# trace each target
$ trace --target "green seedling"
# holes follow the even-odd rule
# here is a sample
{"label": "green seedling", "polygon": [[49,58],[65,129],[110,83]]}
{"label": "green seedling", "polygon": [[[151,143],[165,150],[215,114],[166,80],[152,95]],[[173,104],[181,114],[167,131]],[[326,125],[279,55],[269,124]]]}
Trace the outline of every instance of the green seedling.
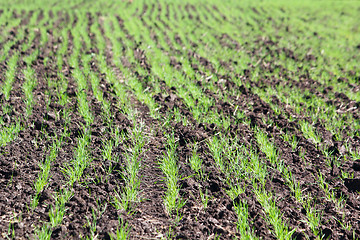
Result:
{"label": "green seedling", "polygon": [[77,181],[79,181],[82,176],[84,171],[89,165],[91,161],[88,150],[88,146],[90,139],[90,133],[88,132],[83,135],[78,141],[78,145],[76,150],[75,151],[74,155],[75,155],[74,159],[63,167],[62,170],[68,179],[68,185],[71,186]]}
{"label": "green seedling", "polygon": [[[125,154],[125,165],[122,173],[122,177],[125,182],[125,186],[117,191],[115,191],[115,196],[113,200],[115,207],[130,212],[136,203],[140,202],[140,192],[139,188],[140,184],[140,180],[138,175],[140,168],[142,159],[141,156],[143,153],[143,148],[145,145],[147,140],[143,134],[144,129],[144,125],[142,122],[138,123],[135,122],[134,126],[130,135],[129,138],[134,144],[126,146],[128,150]],[[122,139],[127,139],[123,134]],[[135,114],[133,117],[134,121],[135,121]]]}
{"label": "green seedling", "polygon": [[12,89],[13,84],[15,80],[15,77],[18,59],[19,59],[19,56],[16,52],[9,60],[6,73],[5,74],[6,79],[2,87],[2,92],[4,95],[6,100],[9,100],[10,96],[10,92]]}
{"label": "green seedling", "polygon": [[201,187],[199,187],[199,191],[202,204],[203,204],[203,208],[206,209],[208,205],[209,199],[209,197],[207,189],[206,188],[205,193],[202,192]]}
{"label": "green seedling", "polygon": [[311,125],[306,121],[300,121],[300,126],[301,130],[306,138],[312,140],[315,145],[319,145],[317,144],[321,143],[321,139],[319,135],[316,132],[312,125]]}
{"label": "green seedling", "polygon": [[239,202],[239,203],[234,206],[235,207],[235,211],[238,217],[237,226],[237,228],[240,234],[242,239],[248,239],[246,240],[257,239],[255,236],[255,235],[249,226],[248,223],[249,216],[247,203],[242,201]]}
{"label": "green seedling", "polygon": [[92,219],[86,217],[87,223],[87,227],[89,227],[90,231],[90,237],[87,237],[87,239],[91,239],[93,240],[98,238],[98,235],[96,234],[97,228],[97,220],[101,218],[105,211],[106,211],[107,206],[106,202],[105,205],[103,207],[100,205],[98,201],[97,200],[98,209],[92,209]]}
{"label": "green seedling", "polygon": [[125,240],[129,239],[130,235],[130,230],[131,230],[128,224],[124,224],[122,220],[122,219],[119,218],[120,228],[117,228],[116,233],[114,234],[110,234],[110,239],[113,240]]}
{"label": "green seedling", "polygon": [[50,240],[51,238],[51,232],[52,234],[51,227],[47,224],[43,225],[40,229],[35,230],[37,238],[37,239],[42,240]]}
{"label": "green seedling", "polygon": [[6,127],[2,127],[2,128],[0,131],[0,147],[3,146],[12,141],[16,138],[17,135],[22,129],[20,121],[20,119],[19,118],[16,122],[16,123],[9,125],[11,126]]}
{"label": "green seedling", "polygon": [[312,200],[310,195],[308,195],[308,197],[304,204],[304,208],[305,208],[308,221],[308,224],[313,233],[317,236],[320,234],[319,229],[319,228],[321,221],[321,214],[319,214],[319,212],[314,211],[312,207]]}
{"label": "green seedling", "polygon": [[256,133],[256,137],[257,141],[259,144],[260,150],[265,153],[269,160],[272,164],[277,165],[278,163],[278,154],[274,144],[269,141],[266,135],[266,133],[260,130],[257,130]]}
{"label": "green seedling", "polygon": [[[168,143],[167,151],[163,155],[163,157],[160,162],[160,167],[165,176],[165,181],[167,188],[164,198],[164,202],[166,210],[167,210],[168,214],[172,214],[174,210],[178,213],[178,210],[186,203],[180,197],[178,183],[179,179],[177,163],[177,157],[176,153],[177,145],[174,135],[167,135],[167,145]],[[178,216],[178,214],[175,215]]]}
{"label": "green seedling", "polygon": [[113,150],[114,144],[112,140],[108,140],[110,141],[103,142],[103,147],[102,154],[104,162],[104,166],[106,162],[108,164],[108,168],[107,173],[110,174],[111,174],[113,170],[112,166],[113,160]]}
{"label": "green seedling", "polygon": [[200,178],[202,178],[203,174],[202,169],[202,160],[198,154],[197,153],[197,148],[198,148],[196,144],[194,144],[194,149],[193,147],[192,155],[188,160],[190,164],[191,169],[196,173],[197,173]]}
{"label": "green seedling", "polygon": [[280,211],[276,206],[276,202],[273,198],[272,194],[266,192],[262,187],[255,185],[255,193],[257,197],[258,200],[266,213],[266,219],[273,227],[273,233],[277,238],[278,239],[292,239],[292,236],[296,229],[290,230],[288,228],[284,222],[282,220],[282,215]]}
{"label": "green seedling", "polygon": [[220,137],[214,136],[212,139],[207,142],[207,144],[214,158],[216,164],[218,168],[222,171],[226,170],[225,169],[225,164],[223,160],[223,154],[222,149],[224,149],[222,143],[223,145],[223,140],[218,138]]}

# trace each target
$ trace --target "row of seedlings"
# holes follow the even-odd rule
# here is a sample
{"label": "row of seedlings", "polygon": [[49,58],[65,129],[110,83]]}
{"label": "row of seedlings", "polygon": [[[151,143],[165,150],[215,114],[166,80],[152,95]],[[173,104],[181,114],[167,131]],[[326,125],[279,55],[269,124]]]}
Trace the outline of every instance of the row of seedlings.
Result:
{"label": "row of seedlings", "polygon": [[[217,157],[217,159],[218,159],[218,158]],[[195,159],[195,161],[196,161],[196,160]]]}
{"label": "row of seedlings", "polygon": [[[223,165],[221,164],[217,164],[221,166]],[[218,159],[220,158],[215,158]]]}

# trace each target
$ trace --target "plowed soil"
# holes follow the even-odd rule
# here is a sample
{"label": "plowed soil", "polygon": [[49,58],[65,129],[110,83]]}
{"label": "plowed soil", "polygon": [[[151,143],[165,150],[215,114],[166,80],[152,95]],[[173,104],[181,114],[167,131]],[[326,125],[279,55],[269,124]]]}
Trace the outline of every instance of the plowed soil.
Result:
{"label": "plowed soil", "polygon": [[[220,133],[231,139],[238,139],[239,144],[254,147],[269,171],[265,188],[274,194],[283,219],[290,229],[295,229],[293,239],[316,239],[315,234],[304,220],[307,216],[304,207],[296,200],[281,174],[266,159],[266,155],[260,151],[255,139],[254,127],[263,130],[275,144],[281,158],[303,190],[303,194],[311,197],[321,218],[318,230],[324,239],[357,239],[360,235],[360,160],[347,161],[344,156],[350,153],[345,147],[347,143],[354,149],[360,149],[359,129],[350,129],[342,132],[344,139],[338,140],[321,123],[298,113],[274,95],[271,99],[271,103],[280,106],[283,112],[278,115],[269,103],[264,101],[254,89],[287,85],[325,100],[358,120],[360,103],[341,93],[305,75],[296,80],[283,71],[277,79],[261,77],[256,82],[251,74],[259,67],[265,72],[272,73],[274,64],[264,59],[262,50],[274,59],[281,53],[298,62],[316,61],[314,55],[300,56],[290,50],[278,47],[276,42],[259,38],[255,45],[248,46],[219,31],[211,33],[221,47],[230,51],[250,51],[259,66],[250,65],[240,73],[234,70],[238,65],[237,59],[219,59],[222,65],[216,66],[206,57],[197,52],[197,46],[202,40],[192,43],[191,49],[176,35],[167,34],[175,29],[166,24],[170,13],[175,19],[194,22],[194,27],[213,29],[198,12],[200,7],[193,5],[178,9],[171,5],[171,13],[167,5],[153,4],[136,10],[134,14],[152,34],[148,37],[157,43],[163,54],[170,59],[170,65],[174,71],[183,71],[179,57],[188,60],[192,69],[201,79],[192,79],[202,90],[202,95],[214,101],[209,110],[226,115],[230,120],[230,125],[226,130],[214,123],[199,122],[179,94],[178,88],[167,86],[165,79],[152,75],[152,63],[146,55],[146,47],[139,41],[135,47],[124,47],[121,63],[139,80],[146,91],[153,92],[152,98],[158,107],[159,118],[153,117],[147,104],[138,99],[129,87],[127,100],[136,111],[138,121],[144,123],[144,135],[147,140],[143,154],[139,173],[141,202],[136,203],[131,213],[116,209],[113,203],[114,194],[125,185],[121,172],[125,163],[124,154],[127,150],[122,144],[113,150],[113,155],[121,159],[113,165],[114,170],[110,175],[105,171],[109,163],[103,163],[102,142],[115,138],[110,127],[115,126],[125,133],[131,133],[134,124],[120,107],[113,85],[106,80],[106,74],[101,71],[95,58],[90,61],[92,71],[99,74],[101,90],[105,99],[110,103],[110,116],[104,117],[102,104],[96,98],[90,86],[86,91],[87,100],[95,121],[85,130],[90,132],[90,143],[88,147],[92,162],[85,170],[82,179],[74,184],[71,198],[66,204],[66,213],[60,226],[52,230],[51,239],[81,239],[91,235],[89,219],[93,219],[93,210],[100,212],[96,222],[96,235],[98,239],[109,239],[120,225],[119,219],[130,227],[130,239],[158,239],[165,238],[188,239],[228,239],[241,238],[236,223],[238,219],[234,207],[239,200],[246,200],[249,214],[248,221],[255,236],[264,239],[276,239],[266,218],[266,214],[254,195],[250,179],[244,179],[245,192],[233,199],[227,195],[226,175],[217,168],[206,142]],[[21,129],[13,140],[0,147],[0,238],[33,239],[43,224],[50,221],[49,212],[55,201],[54,196],[65,187],[67,179],[64,175],[64,167],[73,157],[79,138],[84,135],[85,121],[79,110],[77,83],[73,76],[74,69],[70,66],[68,57],[72,54],[74,36],[69,32],[69,43],[62,69],[58,69],[55,52],[61,47],[62,37],[56,32],[67,26],[77,24],[75,11],[54,10],[45,14],[51,18],[43,23],[44,11],[36,18],[43,28],[48,20],[54,25],[47,33],[47,44],[40,43],[41,33],[31,40],[25,30],[24,39],[14,41],[8,54],[21,53],[9,99],[0,93],[2,128],[20,121]],[[180,220],[166,212],[163,200],[166,187],[159,163],[166,149],[166,135],[173,131],[178,144],[177,153],[178,159],[180,196],[187,201],[179,211]],[[31,209],[30,204],[35,193],[34,184],[40,171],[39,165],[49,153],[49,149],[55,136],[61,136],[65,131],[69,133],[63,140],[55,162],[51,166],[51,177],[48,185],[40,195],[38,207]],[[32,64],[38,84],[33,91],[35,103],[32,114],[27,117],[25,99],[22,86],[25,81],[23,71],[27,66],[24,58],[36,50],[40,50]],[[341,162],[340,166],[326,164],[328,159],[315,143],[303,136],[299,123],[303,119],[313,124],[332,155]],[[13,11],[12,20],[21,19],[19,25],[3,35],[1,46],[15,38],[21,29],[33,30],[34,26],[27,26],[32,15],[29,11]],[[198,178],[191,169],[188,160],[192,153],[194,141],[198,143],[198,153],[203,162],[204,179]],[[104,35],[106,46],[104,56],[119,82],[126,81],[123,75],[112,61],[114,57],[110,40]],[[343,207],[339,208],[328,199],[323,189],[317,184],[319,172],[324,175],[329,188],[333,190],[335,199],[344,198]],[[201,5],[208,10],[207,17],[223,22],[236,22],[215,7]],[[108,16],[104,13],[85,12],[89,26],[95,24],[104,33],[103,19]],[[68,83],[65,93],[68,99],[66,104],[60,105],[58,97],[59,71]],[[94,34],[88,33],[92,43],[90,49],[84,43],[80,54],[95,55],[99,53]],[[177,108],[188,124],[172,119],[165,125],[164,118]],[[124,26],[121,15],[117,15],[119,27],[128,40],[138,41]],[[285,132],[291,134],[299,142],[295,150],[282,138]],[[0,64],[0,86],[5,83],[8,59]],[[206,82],[210,74],[222,81],[214,82],[216,91],[210,90]],[[159,15],[154,17],[164,28],[149,21],[145,15],[154,12],[157,7]],[[209,194],[208,208],[203,208],[199,189]],[[236,116],[236,112],[244,112],[243,119],[249,119],[249,126]],[[24,52],[21,47],[22,43],[33,41],[29,49]],[[234,81],[235,76],[245,82],[240,88]],[[125,55],[127,51],[133,54],[134,62]],[[226,69],[227,75],[220,74],[217,68]],[[351,89],[357,93],[360,84]],[[351,131],[357,133],[352,136],[346,134]],[[352,178],[342,176],[344,171]],[[75,9],[83,8],[80,3]],[[319,92],[318,87],[327,91]],[[9,10],[3,8],[2,14]]]}

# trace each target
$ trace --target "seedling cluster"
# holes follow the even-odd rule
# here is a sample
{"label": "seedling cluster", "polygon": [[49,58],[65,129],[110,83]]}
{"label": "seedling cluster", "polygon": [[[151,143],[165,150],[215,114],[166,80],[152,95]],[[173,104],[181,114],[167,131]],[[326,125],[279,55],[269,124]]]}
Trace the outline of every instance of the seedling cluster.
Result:
{"label": "seedling cluster", "polygon": [[291,4],[285,1],[259,2],[176,0],[141,1],[19,0],[9,2],[0,0],[0,178],[1,238],[8,239],[173,239],[360,239],[359,218],[360,147],[359,82],[360,37],[358,25],[360,4],[354,2],[329,3],[305,1]]}

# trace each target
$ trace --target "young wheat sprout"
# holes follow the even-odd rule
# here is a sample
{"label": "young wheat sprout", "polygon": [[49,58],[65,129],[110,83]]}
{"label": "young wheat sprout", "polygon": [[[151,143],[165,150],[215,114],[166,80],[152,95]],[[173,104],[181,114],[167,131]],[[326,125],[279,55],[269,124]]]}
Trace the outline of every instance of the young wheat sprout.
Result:
{"label": "young wheat sprout", "polygon": [[177,161],[177,155],[176,153],[177,145],[174,134],[167,136],[167,145],[166,152],[164,152],[163,157],[160,162],[160,167],[163,172],[165,176],[165,182],[167,186],[167,189],[164,197],[164,201],[165,207],[167,211],[171,216],[174,210],[177,211],[184,205],[184,201],[180,198],[179,191],[178,183],[179,179]]}
{"label": "young wheat sprout", "polygon": [[[125,186],[121,189],[119,191],[115,191],[114,203],[116,208],[125,210],[126,211],[130,211],[134,208],[136,203],[140,201],[139,195],[140,193],[139,187],[140,185],[139,173],[141,165],[143,151],[144,151],[143,147],[145,146],[146,142],[146,138],[143,134],[144,128],[144,123],[142,122],[136,123],[134,115],[134,126],[130,134],[130,140],[132,141],[132,145],[128,145],[126,146],[128,150],[125,154],[125,160],[126,162],[122,174],[123,178],[125,182]],[[122,139],[125,139],[124,135]]]}

